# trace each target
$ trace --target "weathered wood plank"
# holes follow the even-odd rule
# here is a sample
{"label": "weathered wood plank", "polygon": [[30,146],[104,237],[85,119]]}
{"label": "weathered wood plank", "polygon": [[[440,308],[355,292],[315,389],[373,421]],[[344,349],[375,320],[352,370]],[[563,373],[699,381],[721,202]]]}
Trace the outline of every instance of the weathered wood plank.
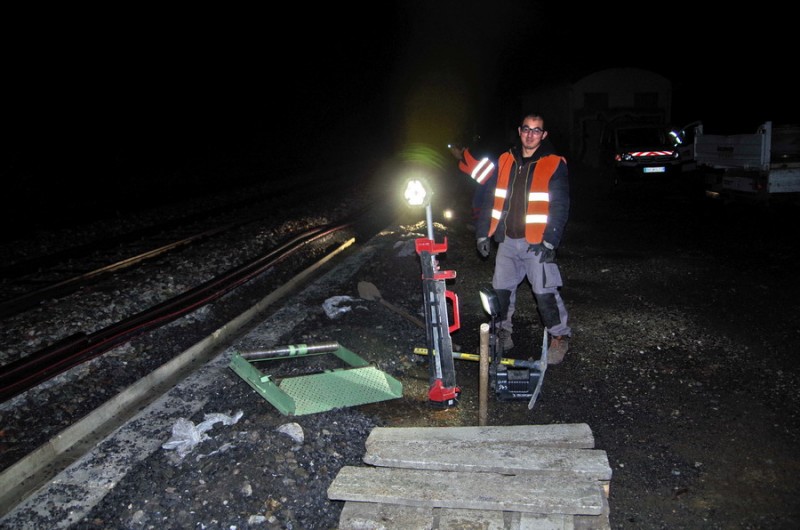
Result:
{"label": "weathered wood plank", "polygon": [[374,428],[366,443],[365,463],[378,467],[344,467],[328,490],[329,499],[347,500],[340,518],[340,530],[387,530],[408,528],[450,530],[477,528],[484,530],[610,530],[608,492],[611,471],[605,451],[594,451],[594,438],[587,424],[561,424],[483,427]]}
{"label": "weathered wood plank", "polygon": [[603,508],[601,514],[598,516],[590,516],[580,515],[574,517],[574,526],[575,530],[611,530],[610,519],[610,506],[608,501],[607,492],[603,497]]}
{"label": "weathered wood plank", "polygon": [[480,440],[405,440],[399,441],[373,441],[368,447],[363,459],[365,463],[376,466],[455,471],[490,472],[511,474],[534,473],[545,475],[573,475],[592,480],[610,480],[612,473],[606,452],[599,450],[552,447],[520,447],[518,442],[501,441],[487,442]]}
{"label": "weathered wood plank", "polygon": [[412,528],[416,530],[464,530],[469,529],[492,530],[576,530],[575,521],[579,518],[591,524],[582,528],[597,530],[610,529],[606,516],[604,524],[603,516],[576,516],[561,514],[538,514],[515,512],[465,509],[434,508],[347,501],[341,513],[338,530],[404,530]]}
{"label": "weathered wood plank", "polygon": [[428,530],[434,528],[434,508],[425,506],[410,506],[393,504],[347,501],[344,506],[340,515],[338,530],[368,530],[409,529]]}
{"label": "weathered wood plank", "polygon": [[593,448],[595,441],[590,428],[587,424],[551,424],[547,425],[480,426],[450,427],[377,427],[372,430],[366,442],[367,449],[373,442],[390,441],[400,442],[405,441],[446,440],[454,441],[479,440],[486,442],[515,442],[523,446],[553,446],[579,448]]}
{"label": "weathered wood plank", "polygon": [[556,477],[544,477],[532,475],[505,475],[494,473],[479,473],[374,467],[345,466],[341,469],[328,489],[328,497],[333,500],[372,502],[416,506],[512,511],[546,514],[554,513],[569,514],[598,515],[602,512],[604,495],[601,485],[595,481],[577,480],[573,475],[567,479]]}

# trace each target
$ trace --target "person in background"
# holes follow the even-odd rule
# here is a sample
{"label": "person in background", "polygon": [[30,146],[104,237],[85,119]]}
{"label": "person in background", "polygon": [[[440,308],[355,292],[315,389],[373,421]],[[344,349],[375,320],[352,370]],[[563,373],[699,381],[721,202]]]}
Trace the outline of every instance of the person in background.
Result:
{"label": "person in background", "polygon": [[471,220],[473,228],[478,219],[481,206],[483,204],[486,191],[489,187],[489,181],[494,174],[496,154],[491,152],[489,148],[482,144],[480,135],[476,135],[468,142],[463,140],[448,144],[449,151],[458,161],[458,169],[471,178],[475,184],[471,205]]}
{"label": "person in background", "polygon": [[560,293],[562,278],[556,260],[556,252],[562,241],[570,210],[570,196],[567,161],[555,153],[551,143],[545,141],[548,135],[543,115],[537,112],[525,113],[518,129],[519,143],[498,157],[496,171],[483,198],[476,227],[477,250],[485,259],[490,253],[490,237],[498,243],[492,285],[500,300],[501,310],[497,326],[499,342],[505,352],[513,347],[512,333],[513,329],[514,295],[519,284],[527,277],[530,283],[541,321],[550,337],[548,352],[548,364],[561,364],[569,348],[571,329],[568,324],[568,313]]}

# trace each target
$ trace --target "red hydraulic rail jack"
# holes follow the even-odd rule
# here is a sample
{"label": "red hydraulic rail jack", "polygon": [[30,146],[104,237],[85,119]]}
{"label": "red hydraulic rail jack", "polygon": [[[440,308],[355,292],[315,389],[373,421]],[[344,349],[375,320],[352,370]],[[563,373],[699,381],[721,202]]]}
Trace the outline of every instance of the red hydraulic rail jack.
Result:
{"label": "red hydraulic rail jack", "polygon": [[[447,250],[447,240],[440,244],[434,242],[429,218],[429,238],[419,238],[415,240],[415,249],[421,260],[425,316],[426,316],[428,351],[434,353],[430,357],[429,371],[430,375],[430,386],[428,396],[429,404],[441,407],[456,406],[460,393],[460,388],[456,386],[452,342],[450,333],[460,328],[460,322],[457,294],[446,289],[446,280],[456,278],[456,272],[451,270],[440,271],[436,255]],[[453,324],[449,326],[448,309],[448,300],[453,304]]]}

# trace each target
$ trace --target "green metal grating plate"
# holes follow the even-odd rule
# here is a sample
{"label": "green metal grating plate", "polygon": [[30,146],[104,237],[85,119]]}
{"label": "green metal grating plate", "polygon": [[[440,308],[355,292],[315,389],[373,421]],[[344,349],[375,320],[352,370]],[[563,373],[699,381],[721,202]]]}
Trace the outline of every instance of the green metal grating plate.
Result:
{"label": "green metal grating plate", "polygon": [[295,377],[283,380],[279,386],[281,390],[294,399],[296,415],[312,414],[338,408],[377,402],[402,397],[402,385],[392,377],[373,367],[357,368]]}
{"label": "green metal grating plate", "polygon": [[[365,360],[337,343],[311,346],[303,345],[274,349],[282,353],[289,352],[280,357],[267,357],[270,353],[258,352],[254,355],[248,354],[248,359],[238,353],[234,353],[229,367],[242,378],[264,398],[285,415],[301,415],[322,412],[336,408],[360,405],[402,397],[402,383],[391,376],[369,365]],[[330,369],[317,373],[284,378],[277,385],[272,376],[264,373],[252,363],[266,360],[308,355],[314,349],[320,353],[331,353],[350,368]]]}

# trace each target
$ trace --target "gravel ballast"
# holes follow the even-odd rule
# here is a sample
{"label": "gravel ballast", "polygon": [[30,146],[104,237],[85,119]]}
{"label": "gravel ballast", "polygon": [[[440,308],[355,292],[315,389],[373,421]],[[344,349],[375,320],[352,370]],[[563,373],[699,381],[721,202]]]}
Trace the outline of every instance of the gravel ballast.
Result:
{"label": "gravel ballast", "polygon": [[[489,400],[490,425],[585,423],[591,427],[597,448],[607,452],[613,471],[609,499],[612,529],[666,529],[795,528],[800,518],[798,507],[798,370],[795,350],[800,338],[797,274],[798,245],[782,235],[794,225],[793,209],[707,202],[695,187],[636,186],[609,194],[590,183],[591,171],[574,169],[572,216],[558,258],[564,280],[563,292],[574,334],[564,363],[548,368],[541,395],[532,411],[525,402]],[[344,503],[327,499],[326,490],[342,466],[363,465],[364,441],[375,426],[438,426],[477,425],[479,364],[456,359],[457,381],[462,390],[458,406],[443,411],[427,404],[428,358],[413,353],[414,347],[425,345],[425,331],[377,301],[358,299],[357,282],[372,282],[386,300],[423,319],[419,259],[413,251],[413,239],[427,236],[423,215],[412,212],[364,245],[371,252],[346,275],[276,309],[233,348],[337,341],[403,383],[403,398],[295,417],[283,416],[231,370],[221,369],[201,408],[186,419],[199,426],[207,413],[239,418],[234,424],[216,423],[183,459],[172,449],[159,448],[130,466],[126,474],[83,518],[68,527],[77,529],[140,528],[250,528],[335,529]],[[463,217],[436,225],[436,240],[447,238],[448,251],[440,257],[441,268],[458,272],[447,288],[458,294],[462,326],[451,334],[457,351],[478,353],[480,324],[487,321],[476,295],[480,287],[490,284],[495,251],[484,261],[475,252],[474,235],[463,216],[470,211],[467,194],[456,210]],[[522,359],[540,356],[541,328],[529,288],[523,283],[518,294],[513,356]],[[332,319],[322,307],[327,298],[353,296],[347,310]],[[164,428],[160,440],[166,444],[174,434]],[[302,442],[290,435],[302,432]]]}

